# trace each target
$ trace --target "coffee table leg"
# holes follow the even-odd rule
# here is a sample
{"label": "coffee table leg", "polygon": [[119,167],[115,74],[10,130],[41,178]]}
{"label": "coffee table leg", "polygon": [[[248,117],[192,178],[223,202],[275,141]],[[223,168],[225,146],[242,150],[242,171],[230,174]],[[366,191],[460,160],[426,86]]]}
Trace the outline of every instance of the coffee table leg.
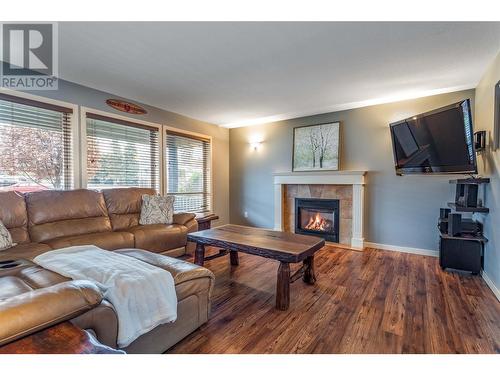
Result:
{"label": "coffee table leg", "polygon": [[281,262],[278,271],[277,279],[276,302],[276,308],[283,311],[289,309],[290,299],[290,268],[289,263]]}
{"label": "coffee table leg", "polygon": [[198,266],[203,266],[204,264],[205,248],[204,244],[198,243],[197,242],[195,253],[195,264],[200,265]]}
{"label": "coffee table leg", "polygon": [[303,281],[308,284],[312,284],[311,285],[315,284],[316,280],[315,272],[314,267],[314,255],[308,257],[303,261],[304,269]]}
{"label": "coffee table leg", "polygon": [[238,252],[233,250],[230,250],[230,264],[235,266],[239,265],[239,259]]}

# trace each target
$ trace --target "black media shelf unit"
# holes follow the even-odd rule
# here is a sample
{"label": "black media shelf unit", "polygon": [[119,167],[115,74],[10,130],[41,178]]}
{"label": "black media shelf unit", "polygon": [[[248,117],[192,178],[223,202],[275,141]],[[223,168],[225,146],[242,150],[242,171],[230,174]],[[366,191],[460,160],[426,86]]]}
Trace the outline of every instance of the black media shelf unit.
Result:
{"label": "black media shelf unit", "polygon": [[473,185],[489,183],[490,182],[490,178],[484,178],[480,177],[478,178],[474,178],[470,177],[472,178],[460,179],[449,180],[450,185],[451,184],[456,184]]}
{"label": "black media shelf unit", "polygon": [[489,208],[483,207],[467,207],[459,205],[454,202],[448,202],[447,205],[454,210],[458,212],[470,212],[475,213],[473,212],[485,213],[489,213]]}
{"label": "black media shelf unit", "polygon": [[458,179],[449,181],[450,184],[455,184],[456,186],[455,202],[449,202],[447,206],[458,212],[473,212],[487,213],[489,212],[489,208],[483,206],[483,200],[480,196],[479,186],[490,182],[490,178],[469,178],[465,179]]}
{"label": "black media shelf unit", "polygon": [[[440,265],[443,270],[448,268],[471,272],[473,274],[479,274],[484,265],[484,245],[488,240],[483,236],[482,229],[482,225],[472,219],[464,219],[460,225],[460,217],[458,223],[461,228],[458,234],[455,234],[455,229],[449,229],[448,216],[440,218],[438,226],[440,232],[439,253],[439,261]],[[464,179],[450,180],[450,184],[457,184],[456,191],[455,202],[449,202],[448,207],[459,213],[463,212],[474,213],[488,213],[489,209],[483,206],[484,200],[479,194],[479,186],[490,182],[490,178],[468,178]]]}

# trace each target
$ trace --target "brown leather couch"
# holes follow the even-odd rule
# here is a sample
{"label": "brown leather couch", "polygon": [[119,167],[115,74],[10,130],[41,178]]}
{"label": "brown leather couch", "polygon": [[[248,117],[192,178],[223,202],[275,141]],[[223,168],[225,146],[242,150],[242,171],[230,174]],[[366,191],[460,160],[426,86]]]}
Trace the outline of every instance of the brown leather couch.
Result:
{"label": "brown leather couch", "polygon": [[100,192],[89,190],[49,191],[21,194],[14,192],[0,192],[0,219],[10,232],[16,246],[0,252],[0,259],[22,258],[31,259],[44,252],[69,246],[92,244],[105,249],[112,250],[124,248],[138,248],[175,257],[185,254],[187,249],[192,250],[193,244],[187,244],[187,233],[195,231],[199,228],[194,214],[186,213],[174,214],[174,223],[170,225],[159,224],[155,225],[139,225],[139,219],[143,194],[155,194],[154,189],[138,188],[122,188],[118,189],[107,189]]}
{"label": "brown leather couch", "polygon": [[0,219],[10,231],[16,246],[0,252],[0,262],[7,260],[17,260],[13,266],[3,267],[0,263],[0,345],[6,343],[60,321],[71,319],[73,323],[92,332],[101,343],[117,348],[118,321],[113,306],[101,296],[92,283],[72,281],[60,275],[35,265],[30,260],[44,252],[68,246],[91,244],[128,255],[169,271],[173,275],[178,301],[178,319],[173,323],[163,324],[140,337],[124,349],[129,353],[162,353],[208,320],[214,276],[208,269],[171,257],[185,254],[187,246],[187,233],[197,230],[198,226],[193,214],[175,214],[173,225],[138,225],[143,194],[154,194],[154,190],[138,188],[111,189],[100,192],[88,190],[60,191],[45,191],[22,195],[12,192],[0,192]]}

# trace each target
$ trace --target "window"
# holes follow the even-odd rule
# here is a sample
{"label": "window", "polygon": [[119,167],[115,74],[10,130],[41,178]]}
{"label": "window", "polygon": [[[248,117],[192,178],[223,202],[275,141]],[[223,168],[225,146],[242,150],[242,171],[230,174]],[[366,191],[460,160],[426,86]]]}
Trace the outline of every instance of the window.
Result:
{"label": "window", "polygon": [[175,211],[180,212],[194,212],[198,213],[210,211],[211,197],[211,179],[210,162],[211,144],[210,139],[183,134],[168,130],[166,134],[166,150],[165,154],[166,164],[166,176],[167,193],[176,197],[174,207]]}
{"label": "window", "polygon": [[158,128],[91,113],[87,113],[86,127],[87,135],[87,187],[97,189],[113,187],[144,187],[153,188],[159,191],[160,187],[159,148],[159,132]]}
{"label": "window", "polygon": [[0,190],[11,190],[23,192],[52,189],[69,189],[73,188],[72,167],[72,142],[71,125],[72,109],[0,93]]}

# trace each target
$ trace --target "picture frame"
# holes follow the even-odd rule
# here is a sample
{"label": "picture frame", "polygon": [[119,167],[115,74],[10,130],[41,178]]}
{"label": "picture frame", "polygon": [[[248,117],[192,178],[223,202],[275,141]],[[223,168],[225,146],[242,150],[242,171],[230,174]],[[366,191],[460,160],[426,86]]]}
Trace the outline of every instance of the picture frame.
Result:
{"label": "picture frame", "polygon": [[331,122],[297,127],[293,129],[292,171],[296,172],[313,171],[336,171],[340,169],[340,146],[341,142],[340,135],[340,121]]}

